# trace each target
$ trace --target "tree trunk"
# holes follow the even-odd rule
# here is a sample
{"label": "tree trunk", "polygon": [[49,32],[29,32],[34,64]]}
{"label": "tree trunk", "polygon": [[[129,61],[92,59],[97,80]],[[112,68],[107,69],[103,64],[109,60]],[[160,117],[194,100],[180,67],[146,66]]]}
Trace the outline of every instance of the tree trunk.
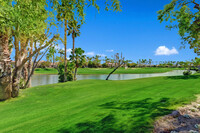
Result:
{"label": "tree trunk", "polygon": [[0,100],[5,100],[11,98],[12,87],[11,80],[11,67],[10,52],[8,46],[9,48],[8,44],[9,46],[8,39],[9,39],[8,35],[4,34],[0,34]]}
{"label": "tree trunk", "polygon": [[[32,57],[31,57],[28,63],[28,78],[29,76],[30,74],[31,76],[32,66]],[[29,57],[33,52],[33,39],[31,39],[30,42],[30,48],[31,48],[29,52]],[[26,85],[28,86],[24,85],[27,87],[30,87],[30,82]],[[28,80],[28,79],[27,78],[27,80]],[[30,80],[29,79],[29,81],[30,81]]]}
{"label": "tree trunk", "polygon": [[117,66],[107,77],[106,80],[108,80],[111,75],[120,67],[125,63],[123,62]]}
{"label": "tree trunk", "polygon": [[20,77],[20,71],[16,66],[15,69],[13,73],[12,82],[12,96],[13,98],[17,97],[19,93],[19,89]]}
{"label": "tree trunk", "polygon": [[18,37],[15,37],[15,67],[13,72],[12,83],[12,97],[17,97],[19,93],[19,90],[20,86],[19,86],[22,69],[24,67],[25,63],[23,64],[22,62],[25,58],[27,55],[26,46],[28,42],[28,38],[27,40],[23,38],[20,41],[20,48],[19,46],[19,42]]}
{"label": "tree trunk", "polygon": [[[74,62],[75,56],[74,58],[75,52],[75,41],[74,32],[73,30],[72,36],[73,44],[72,55],[72,59]],[[77,67],[75,67],[74,72],[74,76],[73,80],[76,81]]]}
{"label": "tree trunk", "polygon": [[33,74],[34,74],[35,68],[37,68],[38,65],[41,60],[47,52],[49,49],[49,47],[43,54],[39,60],[37,62],[37,59],[39,55],[39,53],[36,54],[34,61],[32,64],[32,69],[29,75],[28,74],[28,78],[25,84],[24,88],[26,88],[30,87],[30,81]]}
{"label": "tree trunk", "polygon": [[64,80],[66,83],[67,79],[67,20],[63,20],[66,22],[64,22],[65,24],[64,37],[64,45],[65,49],[64,62]]}
{"label": "tree trunk", "polygon": [[73,54],[72,57],[73,55],[73,59],[74,61],[75,48],[75,41],[74,30],[72,34],[73,44]]}
{"label": "tree trunk", "polygon": [[[24,80],[24,82],[26,82],[27,81],[29,76],[28,71],[28,66],[29,65],[25,64],[22,70],[22,76]],[[20,89],[24,89],[28,87],[25,87],[25,83],[23,85],[24,86],[20,86]]]}
{"label": "tree trunk", "polygon": [[53,69],[55,67],[55,63],[54,54],[53,52]]}
{"label": "tree trunk", "polygon": [[77,67],[75,68],[74,77],[74,81],[78,80],[76,79],[77,71]]}

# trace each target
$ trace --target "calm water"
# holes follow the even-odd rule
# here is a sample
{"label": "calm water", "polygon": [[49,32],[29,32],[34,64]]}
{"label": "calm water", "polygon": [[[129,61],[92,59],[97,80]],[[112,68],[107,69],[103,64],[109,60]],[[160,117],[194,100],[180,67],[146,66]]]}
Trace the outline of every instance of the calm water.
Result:
{"label": "calm water", "polygon": [[[114,74],[110,76],[110,80],[123,80],[134,79],[150,77],[165,76],[176,76],[183,75],[183,71],[185,70],[174,70],[174,71],[163,73],[146,74]],[[58,83],[58,75],[33,75],[33,76],[31,80],[31,85],[32,87],[35,86],[51,84]],[[77,75],[77,79],[79,80],[92,79],[105,80],[107,76],[108,75],[101,74],[103,75]]]}

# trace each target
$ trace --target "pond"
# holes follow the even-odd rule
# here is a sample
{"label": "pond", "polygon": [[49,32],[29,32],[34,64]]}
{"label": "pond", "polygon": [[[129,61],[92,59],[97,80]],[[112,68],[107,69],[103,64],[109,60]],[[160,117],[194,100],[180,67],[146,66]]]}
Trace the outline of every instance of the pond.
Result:
{"label": "pond", "polygon": [[[174,70],[174,71],[163,73],[144,74],[115,74],[111,75],[109,80],[127,80],[132,79],[145,78],[149,77],[166,76],[176,76],[183,75],[184,70]],[[58,75],[33,75],[33,77],[31,79],[31,85],[32,87],[42,85],[44,85],[58,83]],[[107,75],[103,74],[99,75],[77,75],[77,80],[93,79],[104,80],[106,79]],[[194,74],[194,71],[193,72]]]}

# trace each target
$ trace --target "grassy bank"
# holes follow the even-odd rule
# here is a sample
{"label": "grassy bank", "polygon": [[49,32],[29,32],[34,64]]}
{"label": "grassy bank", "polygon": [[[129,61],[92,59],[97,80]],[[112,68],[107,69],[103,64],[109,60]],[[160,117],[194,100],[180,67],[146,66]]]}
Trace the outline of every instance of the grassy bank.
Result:
{"label": "grassy bank", "polygon": [[38,132],[55,132],[66,133],[70,132],[75,133],[79,132],[98,133],[106,132],[107,133],[114,132],[139,133],[150,132],[154,121],[157,117],[165,115],[169,113],[178,106],[196,99],[195,95],[200,93],[199,85],[200,87],[200,75],[193,75],[188,78],[181,77],[161,77],[132,80],[120,81],[110,81],[88,80],[58,84],[36,87],[20,91],[20,98],[13,99],[0,103],[0,132],[12,132],[17,133],[22,132],[29,132],[33,133]]}
{"label": "grassy bank", "polygon": [[[114,73],[117,74],[131,74],[148,73],[161,73],[170,71],[179,69],[181,68],[131,68],[133,69],[129,68],[129,69],[120,68]],[[108,74],[114,69],[108,68],[79,68],[78,70],[78,74]],[[43,68],[38,68],[35,70],[35,74],[56,74],[58,73],[56,69],[52,68],[42,69]]]}

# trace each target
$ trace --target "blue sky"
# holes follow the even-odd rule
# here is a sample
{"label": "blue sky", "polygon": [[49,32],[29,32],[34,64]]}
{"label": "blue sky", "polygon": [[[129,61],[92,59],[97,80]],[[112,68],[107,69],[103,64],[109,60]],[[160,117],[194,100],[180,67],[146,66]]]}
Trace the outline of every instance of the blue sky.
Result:
{"label": "blue sky", "polygon": [[[96,9],[92,7],[87,9],[86,22],[81,29],[81,36],[77,38],[75,43],[75,47],[80,47],[85,50],[88,55],[93,55],[97,54],[106,55],[109,57],[117,52],[121,53],[122,52],[126,59],[136,61],[140,59],[153,59],[153,61],[167,61],[171,60],[176,61],[181,61],[190,60],[196,57],[193,51],[186,47],[186,49],[179,49],[181,45],[181,40],[178,34],[177,30],[170,31],[165,28],[166,23],[161,24],[157,19],[157,11],[163,9],[164,5],[168,4],[171,0],[121,0],[122,8],[122,12],[114,12],[110,11],[108,12],[103,10],[104,5],[100,5],[101,9],[99,14]],[[68,37],[68,49],[72,47],[72,41],[71,37]],[[64,29],[60,27],[58,31],[62,38],[64,35]],[[160,47],[161,52],[159,55],[159,49],[156,56],[155,51]],[[165,53],[167,55],[162,55],[163,49]],[[57,29],[52,32],[57,33]],[[61,43],[60,45],[61,49],[63,46]]]}
{"label": "blue sky", "polygon": [[[124,56],[128,59],[135,61],[142,59],[147,59],[151,58],[155,61],[166,61],[170,60],[177,61],[181,61],[190,60],[196,57],[195,53],[187,47],[180,50],[181,44],[181,40],[176,29],[170,31],[165,28],[166,23],[161,24],[157,19],[157,11],[163,9],[164,5],[168,4],[171,0],[145,0],[141,1],[135,0],[121,0],[122,8],[122,12],[113,12],[111,11],[107,12],[102,9],[99,13],[92,7],[87,10],[86,23],[82,26],[81,31],[81,36],[76,39],[76,47],[80,47],[91,54],[101,54],[106,55],[109,57],[117,52],[122,52]],[[155,52],[159,46],[164,46],[170,50],[172,49],[172,55],[155,55]],[[72,42],[71,37],[68,40],[68,48],[72,48]],[[63,29],[59,29],[61,36],[63,35]],[[178,53],[173,53],[173,48],[175,48]],[[100,5],[101,7],[104,5]]]}

